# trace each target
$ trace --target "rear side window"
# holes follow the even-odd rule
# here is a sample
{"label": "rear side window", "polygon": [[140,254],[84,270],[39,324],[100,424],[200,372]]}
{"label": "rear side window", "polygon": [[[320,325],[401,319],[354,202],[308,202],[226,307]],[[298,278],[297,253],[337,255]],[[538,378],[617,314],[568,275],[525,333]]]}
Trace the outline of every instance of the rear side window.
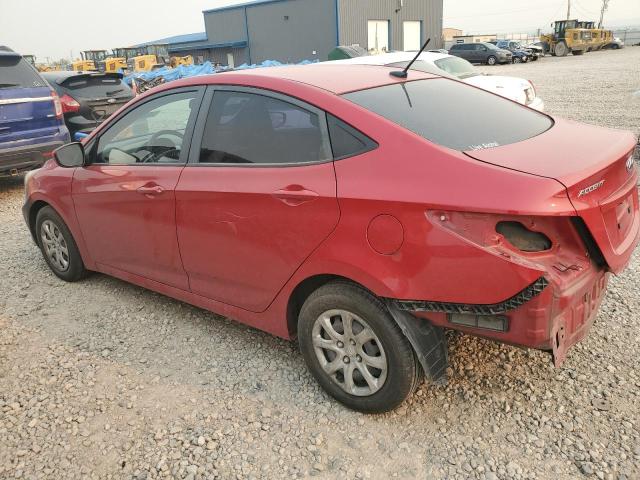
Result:
{"label": "rear side window", "polygon": [[46,86],[46,83],[27,61],[18,56],[0,56],[0,89],[5,88],[19,88],[42,87]]}
{"label": "rear side window", "polygon": [[377,148],[378,144],[366,136],[332,115],[328,114],[327,119],[333,154],[334,159],[338,160],[349,157],[362,154]]}
{"label": "rear side window", "polygon": [[200,163],[232,164],[302,164],[330,160],[331,154],[326,129],[321,123],[319,115],[294,104],[268,96],[248,92],[216,91],[205,126],[200,154]]}
{"label": "rear side window", "polygon": [[116,97],[132,93],[130,89],[118,76],[98,76],[87,77],[81,76],[77,78],[71,77],[62,82],[61,86],[70,92],[75,97],[86,98],[107,97],[112,96]]}
{"label": "rear side window", "polygon": [[549,129],[554,124],[549,117],[511,101],[485,91],[449,79],[439,78],[390,85],[344,94],[345,98],[411,131],[436,144],[462,151],[481,149],[516,143],[538,135]]}

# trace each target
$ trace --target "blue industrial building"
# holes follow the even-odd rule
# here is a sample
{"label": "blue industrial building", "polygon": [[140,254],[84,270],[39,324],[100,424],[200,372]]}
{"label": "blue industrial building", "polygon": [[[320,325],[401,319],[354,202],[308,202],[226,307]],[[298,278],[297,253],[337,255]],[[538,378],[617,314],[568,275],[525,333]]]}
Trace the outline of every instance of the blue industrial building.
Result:
{"label": "blue industrial building", "polygon": [[193,55],[197,62],[210,61],[224,65],[235,66],[245,63],[259,63],[265,60],[277,60],[284,63],[305,60],[326,60],[330,51],[338,45],[358,45],[371,51],[416,50],[428,37],[432,37],[432,48],[439,48],[441,41],[443,6],[443,0],[256,0],[249,2],[203,11],[205,32],[176,36],[158,40],[148,43],[167,43],[171,55]]}

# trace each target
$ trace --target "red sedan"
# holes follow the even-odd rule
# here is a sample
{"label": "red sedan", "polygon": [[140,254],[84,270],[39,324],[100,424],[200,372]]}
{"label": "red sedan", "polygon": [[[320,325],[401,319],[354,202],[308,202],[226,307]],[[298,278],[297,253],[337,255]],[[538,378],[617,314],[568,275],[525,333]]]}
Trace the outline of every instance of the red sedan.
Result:
{"label": "red sedan", "polygon": [[595,319],[610,274],[624,269],[639,238],[638,174],[632,157],[636,139],[633,134],[555,119],[511,101],[457,81],[415,71],[402,78],[385,67],[320,65],[276,68],[219,74],[170,83],[130,102],[82,142],[59,148],[54,159],[26,177],[25,220],[49,267],[59,278],[75,282],[91,271],[101,272],[230,317],[284,338],[297,338],[310,371],[329,394],[353,409],[378,413],[394,408],[410,395],[424,376],[433,381],[444,376],[447,358],[444,328],[552,352],[556,365],[563,361],[569,347],[582,339]]}

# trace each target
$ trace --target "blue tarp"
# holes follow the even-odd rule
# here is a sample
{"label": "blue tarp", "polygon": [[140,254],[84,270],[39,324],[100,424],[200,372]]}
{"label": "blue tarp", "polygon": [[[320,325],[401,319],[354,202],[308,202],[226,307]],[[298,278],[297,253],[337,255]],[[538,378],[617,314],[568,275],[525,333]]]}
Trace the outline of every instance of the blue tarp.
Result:
{"label": "blue tarp", "polygon": [[[134,73],[125,77],[126,84],[131,85],[134,78],[139,78],[145,81],[150,81],[162,76],[167,83],[178,79],[217,73],[216,69],[210,61],[200,65],[181,65],[175,68],[165,67],[149,72],[144,72]],[[282,66],[283,63],[273,60],[267,60],[259,64],[243,64],[235,68],[235,70],[240,70],[267,67]],[[304,60],[297,65],[307,65],[315,62]],[[224,71],[227,69],[217,70]]]}

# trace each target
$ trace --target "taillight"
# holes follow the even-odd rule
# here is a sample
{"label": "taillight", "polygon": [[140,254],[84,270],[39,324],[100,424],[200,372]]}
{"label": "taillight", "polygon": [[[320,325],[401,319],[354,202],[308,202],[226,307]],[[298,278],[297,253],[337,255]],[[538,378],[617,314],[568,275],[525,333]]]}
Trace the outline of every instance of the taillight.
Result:
{"label": "taillight", "polygon": [[64,94],[60,99],[61,104],[63,113],[69,113],[76,112],[80,110],[80,104],[74,98],[67,94]]}
{"label": "taillight", "polygon": [[536,93],[535,88],[532,82],[530,81],[529,80],[530,87],[525,88],[526,104],[528,105],[532,103],[535,99],[536,97]]}
{"label": "taillight", "polygon": [[63,116],[63,107],[61,103],[60,99],[56,92],[52,90],[51,95],[53,99],[55,111],[56,118],[61,119]]}

